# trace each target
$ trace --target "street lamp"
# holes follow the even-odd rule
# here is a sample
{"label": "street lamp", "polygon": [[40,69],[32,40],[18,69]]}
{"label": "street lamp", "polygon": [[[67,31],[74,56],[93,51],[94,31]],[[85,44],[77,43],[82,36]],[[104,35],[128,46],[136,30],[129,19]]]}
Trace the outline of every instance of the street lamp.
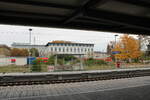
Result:
{"label": "street lamp", "polygon": [[115,44],[116,46],[116,41],[118,40],[116,40],[118,35],[117,34],[113,36],[115,36]]}
{"label": "street lamp", "polygon": [[149,57],[150,53],[150,41],[149,44],[147,46],[147,54]]}
{"label": "street lamp", "polygon": [[[31,33],[32,29],[30,27],[29,29],[29,43],[31,46]],[[29,46],[29,69],[30,67],[30,61],[31,57],[30,59],[31,55],[30,48]]]}
{"label": "street lamp", "polygon": [[31,33],[32,29],[30,27],[29,32],[29,42],[31,46]]}
{"label": "street lamp", "polygon": [[[113,48],[115,48],[117,40],[117,36],[119,36],[117,34],[113,36],[115,36],[115,43]],[[116,63],[116,57],[114,55],[115,58],[114,59]]]}

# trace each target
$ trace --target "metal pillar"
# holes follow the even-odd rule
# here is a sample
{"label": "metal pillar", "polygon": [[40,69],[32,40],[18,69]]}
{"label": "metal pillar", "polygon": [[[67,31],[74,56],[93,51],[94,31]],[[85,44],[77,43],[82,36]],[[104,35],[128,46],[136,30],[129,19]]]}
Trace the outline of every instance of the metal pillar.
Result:
{"label": "metal pillar", "polygon": [[55,62],[54,63],[56,67],[57,65],[57,53],[55,56]]}
{"label": "metal pillar", "polygon": [[81,54],[80,57],[80,70],[81,70],[85,69],[83,67],[82,56]]}

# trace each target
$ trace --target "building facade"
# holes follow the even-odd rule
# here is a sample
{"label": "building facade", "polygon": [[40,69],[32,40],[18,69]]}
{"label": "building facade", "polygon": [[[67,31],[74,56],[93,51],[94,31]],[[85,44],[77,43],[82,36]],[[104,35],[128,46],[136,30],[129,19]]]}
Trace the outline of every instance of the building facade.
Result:
{"label": "building facade", "polygon": [[66,42],[62,43],[64,42],[60,43],[62,42],[58,43],[49,42],[45,45],[35,45],[25,44],[13,43],[12,46],[14,48],[24,48],[28,49],[35,48],[39,51],[39,55],[42,56],[48,56],[56,54],[63,54],[78,55],[84,55],[86,57],[92,57],[93,55],[94,49],[93,51],[94,47],[94,44],[78,43]]}
{"label": "building facade", "polygon": [[95,51],[93,57],[93,58],[97,59],[98,57],[98,59],[110,57],[109,53],[108,55],[107,52],[105,52]]}
{"label": "building facade", "polygon": [[110,41],[110,42],[107,46],[107,54],[111,55],[112,54],[112,50],[115,46],[115,42],[114,41]]}
{"label": "building facade", "polygon": [[90,44],[80,43],[53,43],[49,42],[49,44],[48,42],[46,46],[47,48],[46,47],[47,54],[45,55],[54,54],[66,54],[77,55],[92,56],[93,54],[93,52],[94,44]]}

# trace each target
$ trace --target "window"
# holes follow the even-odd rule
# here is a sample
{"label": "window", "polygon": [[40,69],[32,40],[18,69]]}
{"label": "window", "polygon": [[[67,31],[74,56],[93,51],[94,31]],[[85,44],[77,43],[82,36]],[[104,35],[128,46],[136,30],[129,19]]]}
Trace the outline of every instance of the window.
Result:
{"label": "window", "polygon": [[51,51],[53,51],[53,48],[51,48]]}
{"label": "window", "polygon": [[76,48],[74,48],[74,52],[76,52]]}
{"label": "window", "polygon": [[55,46],[55,51],[57,51],[57,48]]}
{"label": "window", "polygon": [[80,52],[80,49],[78,47],[78,52]]}
{"label": "window", "polygon": [[72,52],[72,48],[70,48],[70,52]]}
{"label": "window", "polygon": [[65,48],[63,48],[63,52],[65,52]]}
{"label": "window", "polygon": [[67,47],[66,51],[68,52],[69,50]]}
{"label": "window", "polygon": [[61,52],[61,48],[59,48],[59,52]]}

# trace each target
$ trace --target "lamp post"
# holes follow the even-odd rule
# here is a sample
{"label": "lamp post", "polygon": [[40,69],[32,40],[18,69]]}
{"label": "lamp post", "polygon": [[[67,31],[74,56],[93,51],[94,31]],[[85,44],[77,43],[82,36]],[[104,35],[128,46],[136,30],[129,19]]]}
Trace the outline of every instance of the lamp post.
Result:
{"label": "lamp post", "polygon": [[[115,43],[113,48],[115,48],[117,40],[117,36],[119,36],[117,34],[113,36],[115,36]],[[116,63],[116,58],[114,54],[114,59]]]}
{"label": "lamp post", "polygon": [[117,34],[113,36],[115,36],[115,44],[116,46],[117,38],[118,34],[117,36]]}
{"label": "lamp post", "polygon": [[[32,29],[30,27],[29,29],[29,43],[31,46],[31,33]],[[30,61],[31,57],[30,46],[29,48],[29,68],[31,71]]]}
{"label": "lamp post", "polygon": [[31,33],[32,29],[30,27],[29,30],[29,42],[31,46]]}
{"label": "lamp post", "polygon": [[149,57],[150,53],[150,40],[149,43],[147,46],[147,54]]}

